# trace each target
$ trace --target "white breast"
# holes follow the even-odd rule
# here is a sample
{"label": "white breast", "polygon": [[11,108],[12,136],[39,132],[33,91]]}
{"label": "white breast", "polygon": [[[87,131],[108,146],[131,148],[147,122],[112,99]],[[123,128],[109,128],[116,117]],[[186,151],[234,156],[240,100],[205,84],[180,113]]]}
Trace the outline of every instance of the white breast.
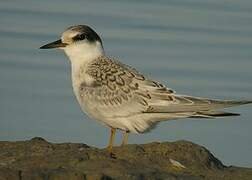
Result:
{"label": "white breast", "polygon": [[[81,81],[85,80],[85,83],[89,83],[92,81],[91,77],[86,74],[85,73],[87,67],[89,63],[96,59],[98,57],[104,54],[104,51],[101,44],[97,41],[98,42],[91,43],[87,41],[82,41],[84,42],[71,44],[64,48],[64,50],[67,56],[68,56],[71,63],[72,71],[72,77],[73,85],[78,84],[80,80]],[[81,75],[82,77],[79,76]]]}
{"label": "white breast", "polygon": [[68,56],[71,63],[72,79],[72,84],[75,95],[79,103],[83,110],[84,106],[84,105],[81,101],[79,92],[79,88],[82,83],[89,84],[93,84],[91,83],[95,80],[93,78],[86,73],[87,67],[88,69],[88,64],[100,56],[104,55],[104,51],[102,46],[100,42],[90,43],[87,41],[82,41],[84,42],[71,44],[64,48],[64,50],[67,56]]}

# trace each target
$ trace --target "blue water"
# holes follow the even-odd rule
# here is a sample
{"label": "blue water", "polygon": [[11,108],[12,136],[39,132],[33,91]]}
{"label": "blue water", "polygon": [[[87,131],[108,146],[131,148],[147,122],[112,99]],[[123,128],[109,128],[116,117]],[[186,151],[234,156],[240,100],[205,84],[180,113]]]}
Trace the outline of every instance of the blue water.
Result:
{"label": "blue water", "polygon": [[[22,1],[13,0],[0,2],[0,111],[0,140],[22,140],[29,139],[35,136],[41,136],[52,142],[80,142],[99,147],[104,147],[107,143],[109,130],[96,122],[87,118],[81,111],[73,94],[71,84],[69,63],[62,51],[44,51],[37,49],[42,45],[57,39],[62,31],[70,25],[79,24],[87,24],[94,28],[101,36],[108,55],[120,58],[123,62],[134,66],[141,71],[180,93],[214,98],[229,99],[252,99],[252,1],[246,0],[233,1],[223,0],[182,0],[132,1],[115,0],[101,1],[95,0],[86,2],[80,0],[76,1],[58,0],[52,1],[48,0],[40,1],[24,0]],[[252,167],[252,105],[229,109],[242,114],[242,116],[215,120],[199,120],[191,119],[176,121],[163,122],[155,130],[143,135],[130,135],[129,143],[145,143],[155,141],[172,141],[184,139],[200,144],[206,147],[216,156],[227,165]],[[120,143],[120,135],[118,135],[116,143]]]}

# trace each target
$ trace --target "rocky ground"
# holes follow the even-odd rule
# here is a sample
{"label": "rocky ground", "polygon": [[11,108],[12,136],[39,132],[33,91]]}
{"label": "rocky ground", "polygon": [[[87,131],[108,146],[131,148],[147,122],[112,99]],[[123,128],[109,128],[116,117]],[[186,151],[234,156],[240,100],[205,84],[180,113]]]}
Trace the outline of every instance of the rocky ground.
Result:
{"label": "rocky ground", "polygon": [[105,150],[91,147],[85,144],[69,143],[64,143],[56,144],[48,142],[41,138],[34,138],[28,141],[10,142],[0,142],[0,180],[53,180],[95,180],[126,179],[141,180],[145,179],[152,180],[157,179],[186,180],[217,179],[252,180],[252,169],[235,167],[228,167],[224,165],[207,150],[203,147],[193,143],[184,141],[145,144],[141,145],[129,145],[122,147],[118,147],[114,148],[115,157],[111,157]]}

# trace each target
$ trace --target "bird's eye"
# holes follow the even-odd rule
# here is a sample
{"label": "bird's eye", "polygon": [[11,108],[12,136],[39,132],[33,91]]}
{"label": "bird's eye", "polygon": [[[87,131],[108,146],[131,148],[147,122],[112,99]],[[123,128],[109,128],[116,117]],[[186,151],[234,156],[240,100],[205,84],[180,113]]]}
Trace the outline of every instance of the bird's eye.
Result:
{"label": "bird's eye", "polygon": [[74,41],[78,41],[83,40],[87,37],[86,36],[85,34],[80,34],[76,35],[73,39]]}

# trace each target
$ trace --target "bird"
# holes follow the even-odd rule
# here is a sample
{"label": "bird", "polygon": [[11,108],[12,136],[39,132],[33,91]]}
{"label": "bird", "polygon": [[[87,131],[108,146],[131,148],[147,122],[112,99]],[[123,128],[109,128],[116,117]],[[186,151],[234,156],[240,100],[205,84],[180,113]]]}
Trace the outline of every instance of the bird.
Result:
{"label": "bird", "polygon": [[67,28],[62,34],[59,40],[53,42],[40,47],[40,49],[50,49],[54,48],[63,50],[70,60],[72,84],[74,93],[81,108],[89,117],[98,121],[110,128],[110,133],[109,142],[107,148],[108,152],[112,153],[116,130],[121,130],[123,134],[122,143],[122,147],[128,143],[128,133],[136,133],[138,134],[147,132],[155,128],[157,124],[163,121],[185,118],[214,118],[228,116],[234,116],[239,114],[222,111],[221,109],[240,105],[252,103],[252,101],[246,100],[222,100],[206,98],[177,94],[176,92],[160,83],[147,77],[132,67],[121,62],[117,59],[110,57],[106,55],[101,37],[88,25],[75,25]]}

